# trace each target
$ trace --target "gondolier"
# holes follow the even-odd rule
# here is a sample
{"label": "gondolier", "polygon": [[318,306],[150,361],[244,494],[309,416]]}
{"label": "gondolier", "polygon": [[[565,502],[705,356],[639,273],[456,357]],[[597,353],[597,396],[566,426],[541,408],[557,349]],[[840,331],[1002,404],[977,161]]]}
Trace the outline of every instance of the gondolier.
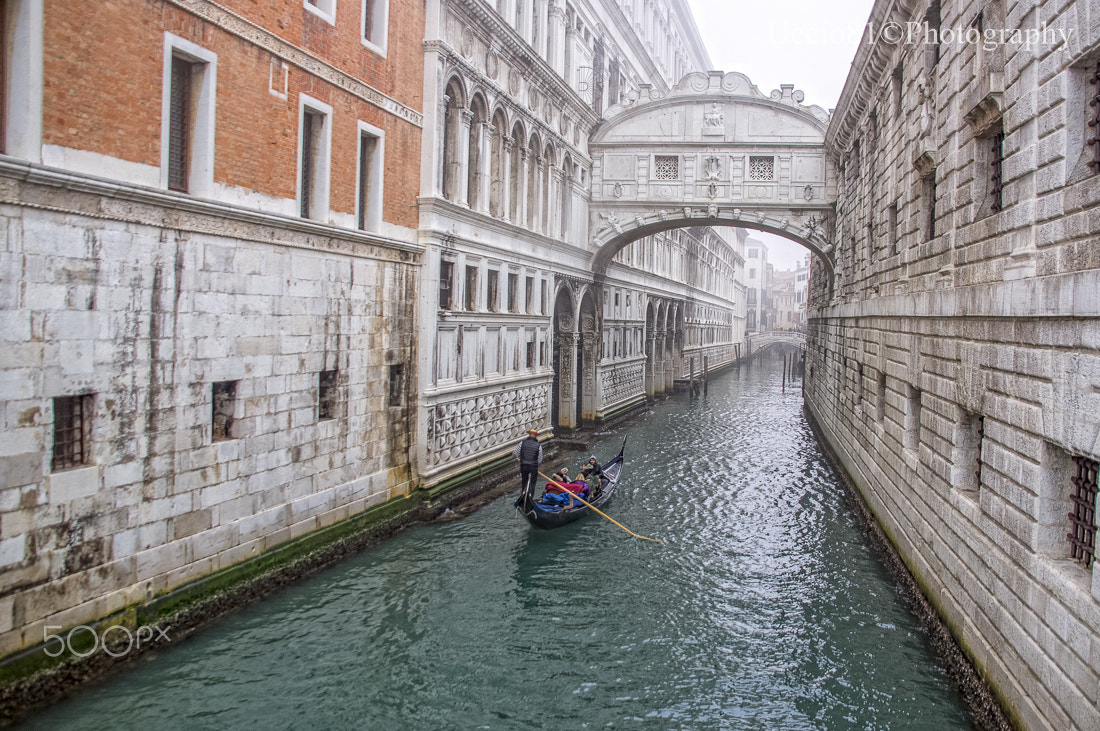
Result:
{"label": "gondolier", "polygon": [[543,457],[542,447],[537,437],[538,433],[537,429],[529,429],[527,437],[519,443],[513,452],[513,456],[520,461],[521,489],[521,494],[533,493],[538,475],[538,469]]}

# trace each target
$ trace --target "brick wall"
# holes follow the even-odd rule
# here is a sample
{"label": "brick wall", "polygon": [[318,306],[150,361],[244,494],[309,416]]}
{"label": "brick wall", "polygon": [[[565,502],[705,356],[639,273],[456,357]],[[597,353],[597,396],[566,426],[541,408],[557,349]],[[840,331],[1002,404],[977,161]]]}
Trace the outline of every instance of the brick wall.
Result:
{"label": "brick wall", "polygon": [[[415,200],[419,187],[420,128],[342,88],[357,79],[413,110],[420,111],[423,71],[420,46],[424,21],[423,6],[410,2],[390,2],[387,52],[384,57],[360,43],[359,3],[340,2],[335,26],[304,9],[301,0],[286,0],[259,7],[254,3],[136,1],[103,4],[95,13],[75,13],[69,4],[47,0],[44,30],[43,143],[97,154],[155,168],[161,165],[161,111],[165,32],[169,32],[218,55],[214,169],[214,182],[281,199],[295,199],[297,182],[299,93],[304,93],[333,107],[331,210],[349,215],[356,213],[358,141],[357,119],[385,131],[385,188],[383,220],[409,229],[416,226]],[[233,24],[241,17],[261,27],[266,43],[255,43]],[[280,39],[304,52],[301,57],[266,50]],[[273,72],[280,92],[282,66],[289,59],[285,99],[271,92]],[[207,10],[209,18],[183,10],[184,4]],[[330,68],[327,77],[317,69]]]}
{"label": "brick wall", "polygon": [[[829,129],[831,151],[845,165],[836,225],[837,276],[815,262],[806,379],[806,404],[922,586],[1018,720],[1027,728],[1096,728],[1100,723],[1100,581],[1097,568],[1072,561],[1068,539],[1075,456],[1100,459],[1100,268],[1095,221],[1100,211],[1100,178],[1082,169],[1082,73],[1100,58],[1100,31],[1088,23],[1089,3],[969,3],[942,3],[943,28],[970,28],[981,11],[986,29],[1052,27],[1056,32],[1030,46],[1009,43],[980,53],[973,43],[942,43],[937,64],[925,44],[872,45],[860,50],[853,73],[865,85],[849,85]],[[1004,131],[1003,210],[991,209],[992,132]],[[927,2],[908,17],[886,15],[887,3],[878,3],[872,21],[923,21]],[[928,177],[936,179],[935,232],[929,236]],[[892,235],[891,206],[896,206],[897,236]]]}

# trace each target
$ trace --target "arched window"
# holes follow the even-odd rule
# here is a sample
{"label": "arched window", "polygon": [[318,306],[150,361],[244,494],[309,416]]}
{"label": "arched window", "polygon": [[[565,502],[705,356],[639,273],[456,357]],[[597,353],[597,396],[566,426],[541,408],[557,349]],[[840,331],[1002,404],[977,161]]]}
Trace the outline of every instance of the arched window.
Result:
{"label": "arched window", "polygon": [[464,107],[464,96],[457,80],[453,79],[447,84],[443,123],[443,150],[442,161],[443,167],[441,175],[442,181],[442,193],[445,198],[453,201],[457,200],[459,187],[458,183],[460,166],[459,151],[460,118],[461,112]]}
{"label": "arched window", "polygon": [[521,219],[521,214],[523,210],[523,200],[522,196],[524,181],[523,152],[525,148],[525,132],[522,126],[517,122],[513,128],[512,134],[513,140],[510,163],[510,196],[509,200],[510,206],[509,217],[512,222],[518,224],[524,223]]}
{"label": "arched window", "polygon": [[472,115],[469,132],[468,180],[467,197],[470,208],[474,210],[484,210],[487,202],[483,199],[485,195],[484,184],[485,171],[483,169],[484,156],[488,154],[487,143],[485,136],[485,125],[487,121],[487,113],[484,100],[479,94],[472,97],[470,108]]}

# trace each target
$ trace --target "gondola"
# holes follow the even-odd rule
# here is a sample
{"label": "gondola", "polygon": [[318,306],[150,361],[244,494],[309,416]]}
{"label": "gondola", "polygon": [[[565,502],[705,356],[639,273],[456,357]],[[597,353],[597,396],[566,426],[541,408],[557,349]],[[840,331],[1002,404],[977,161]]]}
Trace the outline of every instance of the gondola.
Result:
{"label": "gondola", "polygon": [[[578,501],[573,507],[559,507],[546,505],[537,500],[531,489],[526,489],[515,502],[516,508],[534,527],[547,530],[557,528],[572,522],[594,511]],[[624,461],[625,439],[618,455],[602,466],[601,485],[587,502],[599,509],[610,500],[621,477]]]}

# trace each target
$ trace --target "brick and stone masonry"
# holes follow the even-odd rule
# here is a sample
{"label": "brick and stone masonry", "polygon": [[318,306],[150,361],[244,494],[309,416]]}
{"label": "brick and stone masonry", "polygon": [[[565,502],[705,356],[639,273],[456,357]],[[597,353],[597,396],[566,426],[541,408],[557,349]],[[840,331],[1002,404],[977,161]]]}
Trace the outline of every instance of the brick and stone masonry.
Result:
{"label": "brick and stone masonry", "polygon": [[[843,171],[835,233],[836,273],[815,262],[806,377],[806,405],[915,576],[1016,720],[1027,728],[1100,728],[1100,573],[1093,562],[1073,558],[1071,514],[1083,467],[1100,461],[1100,146],[1086,143],[1097,132],[1086,124],[1100,112],[1096,74],[1100,53],[1100,26],[1095,2],[993,2],[876,3],[871,25],[927,23],[929,28],[1036,31],[1034,43],[926,42],[926,36],[891,44],[878,37],[861,45],[826,140]],[[1080,510],[1095,532],[1095,489]]]}
{"label": "brick and stone masonry", "polygon": [[[6,40],[5,154],[0,164],[0,657],[43,641],[45,627],[88,623],[404,494],[417,484],[409,434],[415,434],[416,307],[421,248],[416,242],[423,9],[417,2],[390,0],[384,48],[362,40],[361,3],[340,3],[334,16],[296,0],[271,3],[143,0],[98,4],[93,14],[55,0],[12,0],[3,4]],[[173,55],[191,65],[184,130],[186,191],[169,190],[166,115]],[[325,113],[309,151],[317,192],[308,218],[301,216],[303,104]],[[360,174],[362,135],[371,140],[370,177]]]}

